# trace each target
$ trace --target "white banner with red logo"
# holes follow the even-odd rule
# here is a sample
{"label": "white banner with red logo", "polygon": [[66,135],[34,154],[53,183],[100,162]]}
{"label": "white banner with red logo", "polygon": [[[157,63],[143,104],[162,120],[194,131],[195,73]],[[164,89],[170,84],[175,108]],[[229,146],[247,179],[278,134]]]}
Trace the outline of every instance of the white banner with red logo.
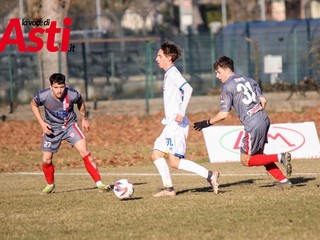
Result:
{"label": "white banner with red logo", "polygon": [[[319,140],[314,122],[305,122],[301,123],[271,124],[268,134],[268,142],[265,146],[264,154],[274,154],[284,152],[290,152],[293,158],[320,158],[320,145]],[[240,149],[242,140],[244,133],[243,126],[211,126],[203,130],[204,137],[210,161],[211,162],[233,162],[240,161]]]}

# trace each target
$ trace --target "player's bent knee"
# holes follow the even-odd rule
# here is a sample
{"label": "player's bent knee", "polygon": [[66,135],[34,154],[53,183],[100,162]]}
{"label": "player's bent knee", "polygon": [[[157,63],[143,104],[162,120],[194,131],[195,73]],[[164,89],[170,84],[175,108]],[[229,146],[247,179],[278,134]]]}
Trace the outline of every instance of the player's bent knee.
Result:
{"label": "player's bent knee", "polygon": [[248,161],[246,160],[241,159],[241,162],[243,166],[248,166]]}
{"label": "player's bent knee", "polygon": [[154,150],[151,155],[151,159],[154,161],[165,156],[164,155],[162,152],[155,150]]}
{"label": "player's bent knee", "polygon": [[170,167],[175,168],[173,169],[178,169],[180,160],[180,158],[176,157],[170,157],[169,159],[169,163]]}
{"label": "player's bent knee", "polygon": [[91,156],[91,153],[87,150],[83,150],[81,151],[80,149],[79,153],[82,158],[84,158],[88,156],[89,156],[89,160],[92,161],[95,159]]}
{"label": "player's bent knee", "polygon": [[248,162],[250,157],[249,155],[241,155],[241,159],[240,160],[243,166],[248,166]]}
{"label": "player's bent knee", "polygon": [[52,163],[52,159],[42,159],[42,163],[45,165],[50,165]]}
{"label": "player's bent knee", "polygon": [[152,161],[154,161],[158,159],[159,158],[157,154],[153,153],[152,152],[151,157]]}
{"label": "player's bent knee", "polygon": [[49,152],[43,152],[42,161],[43,164],[48,165],[52,164],[52,161],[53,153]]}
{"label": "player's bent knee", "polygon": [[170,161],[169,165],[170,163],[170,167],[174,168],[175,169],[179,168],[178,167],[178,165],[174,162]]}

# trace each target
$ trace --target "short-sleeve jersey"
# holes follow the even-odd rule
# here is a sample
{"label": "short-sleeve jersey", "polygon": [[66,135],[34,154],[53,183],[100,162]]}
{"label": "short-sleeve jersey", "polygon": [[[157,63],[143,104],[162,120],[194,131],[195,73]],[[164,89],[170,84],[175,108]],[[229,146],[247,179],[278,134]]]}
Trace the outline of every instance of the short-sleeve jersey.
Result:
{"label": "short-sleeve jersey", "polygon": [[82,97],[75,89],[66,87],[65,92],[63,99],[59,100],[55,99],[52,95],[52,92],[50,88],[45,89],[40,91],[35,95],[34,99],[35,103],[39,106],[44,106],[45,110],[45,122],[49,123],[54,130],[68,127],[75,122],[77,122],[77,115],[74,111],[74,104],[81,104],[83,101]]}
{"label": "short-sleeve jersey", "polygon": [[250,130],[255,126],[259,126],[261,122],[268,118],[260,103],[260,99],[263,95],[261,90],[257,82],[253,79],[241,74],[232,74],[226,82],[222,84],[220,99],[221,106],[220,111],[223,112],[229,112],[234,107],[240,120],[244,124],[245,130]]}
{"label": "short-sleeve jersey", "polygon": [[184,86],[188,83],[181,74],[179,70],[174,66],[171,66],[166,72],[164,76],[163,91],[164,108],[165,112],[165,121],[163,122],[169,123],[170,121],[174,121],[174,120],[176,116],[180,111],[183,102],[183,98],[184,94],[183,87]]}

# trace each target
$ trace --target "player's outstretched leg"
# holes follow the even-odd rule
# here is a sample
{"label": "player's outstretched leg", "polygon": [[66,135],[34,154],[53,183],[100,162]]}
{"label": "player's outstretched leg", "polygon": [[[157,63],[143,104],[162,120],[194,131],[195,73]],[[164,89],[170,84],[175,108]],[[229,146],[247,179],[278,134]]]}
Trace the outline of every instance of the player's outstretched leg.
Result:
{"label": "player's outstretched leg", "polygon": [[285,153],[281,153],[281,161],[280,161],[283,166],[284,166],[286,170],[286,174],[288,178],[291,175],[292,171],[291,158],[291,154],[288,152],[283,152]]}
{"label": "player's outstretched leg", "polygon": [[172,197],[176,196],[176,193],[173,187],[164,187],[162,188],[161,188],[159,192],[153,195],[153,197]]}
{"label": "player's outstretched leg", "polygon": [[42,190],[42,194],[48,194],[53,193],[55,192],[54,175],[55,169],[53,164],[52,163],[48,164],[44,164],[43,162],[42,166],[43,172],[44,173],[47,184],[47,186]]}
{"label": "player's outstretched leg", "polygon": [[55,184],[49,184],[43,189],[42,194],[48,194],[56,192],[55,191]]}
{"label": "player's outstretched leg", "polygon": [[282,190],[292,188],[293,186],[290,180],[288,179],[284,180],[286,181],[281,181],[277,183],[276,187],[282,189]]}
{"label": "player's outstretched leg", "polygon": [[171,177],[170,170],[165,159],[162,157],[160,157],[153,161],[161,177],[162,181],[164,187],[160,189],[160,191],[152,196],[155,197],[163,197],[170,196],[168,197],[176,196],[176,193],[173,186]]}
{"label": "player's outstretched leg", "polygon": [[99,180],[96,184],[98,189],[99,189],[99,192],[107,192],[111,190],[111,186],[109,185],[107,185],[103,183],[100,181]]}
{"label": "player's outstretched leg", "polygon": [[178,167],[179,170],[183,170],[195,173],[204,178],[206,178],[212,188],[214,193],[218,194],[218,186],[219,186],[218,182],[219,172],[217,171],[211,172],[213,171],[209,171],[204,167],[190,160],[184,159],[180,159]]}
{"label": "player's outstretched leg", "polygon": [[219,185],[218,181],[219,175],[220,175],[218,171],[213,171],[215,172],[209,171],[208,177],[207,180],[211,186],[214,193],[217,194],[219,193]]}
{"label": "player's outstretched leg", "polygon": [[110,185],[105,185],[107,184],[102,183],[100,174],[96,165],[92,158],[91,153],[90,153],[83,157],[83,158],[85,166],[88,172],[91,176],[95,182],[97,187],[99,189],[99,193],[100,192],[110,191],[111,189]]}

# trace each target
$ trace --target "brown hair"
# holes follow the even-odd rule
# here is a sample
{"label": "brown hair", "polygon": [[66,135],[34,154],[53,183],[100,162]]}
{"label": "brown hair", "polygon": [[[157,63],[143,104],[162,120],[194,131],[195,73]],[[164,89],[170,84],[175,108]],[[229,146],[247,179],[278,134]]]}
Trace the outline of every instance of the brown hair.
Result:
{"label": "brown hair", "polygon": [[216,70],[219,68],[219,67],[223,69],[228,68],[233,72],[234,72],[234,63],[232,59],[226,56],[223,56],[219,57],[213,65],[215,71]]}
{"label": "brown hair", "polygon": [[55,73],[51,75],[49,79],[50,81],[50,85],[52,85],[54,83],[61,84],[65,84],[65,75],[64,75],[60,73]]}
{"label": "brown hair", "polygon": [[171,61],[173,62],[179,58],[182,54],[182,50],[181,50],[180,46],[171,41],[165,41],[161,46],[161,48],[165,56],[171,56]]}

